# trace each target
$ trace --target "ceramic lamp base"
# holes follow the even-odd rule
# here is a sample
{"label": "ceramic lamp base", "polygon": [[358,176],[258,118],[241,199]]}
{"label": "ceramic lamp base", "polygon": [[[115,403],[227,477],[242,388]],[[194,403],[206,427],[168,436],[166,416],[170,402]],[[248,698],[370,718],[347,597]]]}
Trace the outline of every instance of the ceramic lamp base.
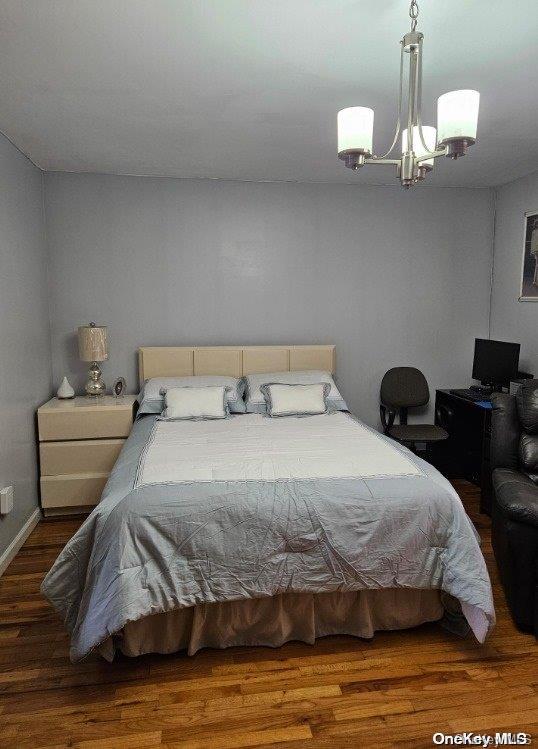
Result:
{"label": "ceramic lamp base", "polygon": [[101,370],[97,362],[93,362],[89,370],[89,379],[85,386],[85,390],[88,396],[93,397],[98,397],[104,395],[106,391],[106,386],[101,376]]}

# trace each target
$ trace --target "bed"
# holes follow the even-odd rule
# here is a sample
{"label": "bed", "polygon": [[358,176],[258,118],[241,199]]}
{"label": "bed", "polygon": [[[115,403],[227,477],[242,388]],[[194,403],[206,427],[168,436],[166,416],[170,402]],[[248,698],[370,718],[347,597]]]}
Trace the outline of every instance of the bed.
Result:
{"label": "bed", "polygon": [[[316,416],[271,418],[259,413],[235,414],[222,421],[161,422],[154,414],[138,417],[97,506],[59,556],[41,588],[63,618],[71,636],[70,658],[76,662],[95,650],[110,661],[118,649],[130,657],[149,652],[169,653],[185,649],[190,655],[203,647],[246,645],[277,646],[294,639],[312,643],[319,637],[339,633],[371,638],[376,630],[405,628],[436,620],[465,623],[482,643],[495,622],[490,582],[476,533],[454,489],[432,466],[344,411]],[[334,346],[277,346],[273,347],[144,348],[139,351],[140,378],[218,374],[238,377],[258,371],[335,370]]]}

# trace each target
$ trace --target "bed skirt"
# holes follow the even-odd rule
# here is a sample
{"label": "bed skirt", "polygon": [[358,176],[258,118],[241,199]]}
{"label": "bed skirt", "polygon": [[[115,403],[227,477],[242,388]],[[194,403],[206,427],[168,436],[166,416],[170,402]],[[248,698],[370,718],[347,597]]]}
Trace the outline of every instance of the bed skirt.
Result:
{"label": "bed skirt", "polygon": [[204,647],[221,648],[237,646],[262,646],[277,647],[292,640],[313,644],[316,639],[324,636],[342,634],[370,639],[377,630],[395,630],[408,628],[441,619],[444,613],[439,591],[400,588],[351,592],[307,593],[287,593],[273,597],[207,604],[149,616],[126,625],[121,632],[107,639],[98,650],[108,660],[112,660],[116,648],[129,657],[148,653],[168,654],[184,649],[191,656]]}

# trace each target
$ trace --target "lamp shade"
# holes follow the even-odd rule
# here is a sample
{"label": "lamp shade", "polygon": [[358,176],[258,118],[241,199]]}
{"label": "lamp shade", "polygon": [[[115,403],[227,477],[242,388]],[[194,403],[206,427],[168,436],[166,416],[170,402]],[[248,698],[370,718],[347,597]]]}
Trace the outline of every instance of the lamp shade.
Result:
{"label": "lamp shade", "polygon": [[338,153],[352,152],[356,152],[368,155],[372,154],[373,140],[373,129],[374,113],[372,109],[364,107],[351,107],[339,111],[337,119],[338,123]]}
{"label": "lamp shade", "polygon": [[[413,126],[413,151],[418,158],[424,156],[427,152],[435,150],[436,144],[436,129],[431,126],[422,126],[422,133],[427,149],[424,148],[420,135],[418,126]],[[402,152],[404,153],[408,151],[408,130],[407,128],[402,131]],[[421,162],[421,166],[427,165],[433,167],[434,159],[432,158]]]}
{"label": "lamp shade", "polygon": [[98,326],[94,323],[88,325],[79,327],[78,332],[79,356],[80,360],[90,362],[100,362],[108,359],[108,335],[106,326]]}
{"label": "lamp shade", "polygon": [[452,140],[467,140],[474,143],[476,139],[480,93],[473,90],[458,90],[446,93],[438,98],[437,107],[437,120],[438,142],[440,146]]}

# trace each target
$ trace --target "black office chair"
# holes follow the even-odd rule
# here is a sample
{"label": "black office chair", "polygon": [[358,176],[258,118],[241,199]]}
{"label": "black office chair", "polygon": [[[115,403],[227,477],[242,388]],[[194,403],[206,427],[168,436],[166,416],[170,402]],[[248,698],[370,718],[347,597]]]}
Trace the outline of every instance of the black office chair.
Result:
{"label": "black office chair", "polygon": [[[417,443],[425,443],[427,451],[431,444],[448,438],[448,432],[438,426],[431,424],[407,424],[408,409],[426,405],[429,401],[429,389],[426,379],[421,371],[412,367],[396,367],[387,371],[382,380],[380,394],[380,413],[384,433],[399,442],[415,450]],[[394,423],[397,416],[399,420],[398,424]]]}

